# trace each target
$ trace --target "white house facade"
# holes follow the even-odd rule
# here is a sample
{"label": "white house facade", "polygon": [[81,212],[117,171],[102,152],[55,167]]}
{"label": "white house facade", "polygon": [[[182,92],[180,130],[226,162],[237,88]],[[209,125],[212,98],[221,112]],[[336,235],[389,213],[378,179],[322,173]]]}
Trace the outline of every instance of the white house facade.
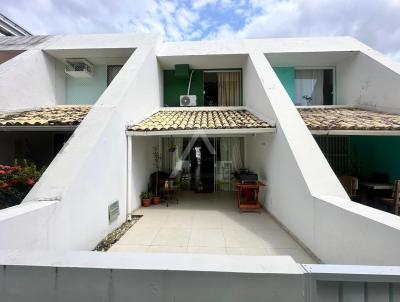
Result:
{"label": "white house facade", "polygon": [[[339,180],[340,176],[358,173],[360,179],[381,171],[391,184],[400,179],[400,65],[351,37],[263,39],[232,41],[165,42],[157,34],[107,34],[109,35],[0,37],[0,164],[10,164],[15,157],[27,155],[48,168],[20,205],[0,210],[0,297],[6,301],[39,301],[68,300],[125,301],[134,297],[141,301],[328,301],[396,301],[400,294],[400,217],[355,201]],[[180,182],[180,203],[167,208],[164,204],[146,209],[141,208],[140,192],[148,190],[151,176],[160,169]],[[244,168],[256,174],[263,185],[258,192],[262,213],[236,213],[235,184],[230,175]],[[137,224],[152,234],[153,243],[126,242],[108,252],[94,252],[94,246],[133,215],[143,216]],[[176,249],[168,250],[161,240],[176,240]],[[201,243],[212,237],[216,246],[206,249]],[[117,205],[117,219],[110,219],[110,205]],[[154,167],[154,149],[160,153],[160,167]],[[196,236],[196,222],[209,231]],[[173,234],[161,236],[170,222]],[[249,238],[255,239],[246,246],[240,245]]]}

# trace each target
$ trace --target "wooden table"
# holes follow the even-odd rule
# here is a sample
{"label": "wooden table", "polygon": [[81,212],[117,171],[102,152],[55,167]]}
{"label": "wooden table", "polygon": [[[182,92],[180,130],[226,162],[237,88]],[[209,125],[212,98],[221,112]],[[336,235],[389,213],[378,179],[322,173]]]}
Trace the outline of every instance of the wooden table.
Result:
{"label": "wooden table", "polygon": [[[242,183],[238,180],[235,185],[236,186],[237,196],[237,202],[239,210],[246,211],[251,211],[258,210],[262,207],[261,206],[259,202],[259,190],[261,186],[265,186],[265,184],[260,181],[248,183]],[[254,197],[254,198],[250,200],[248,199],[244,199],[242,195],[244,191],[251,191],[249,190],[253,191]]]}
{"label": "wooden table", "polygon": [[370,182],[360,182],[359,185],[362,186],[366,187],[366,188],[374,190],[391,190],[393,189],[393,185],[388,183],[384,183]]}
{"label": "wooden table", "polygon": [[388,191],[393,189],[393,184],[388,183],[368,182],[359,182],[359,186],[365,189],[361,189],[361,201],[364,202],[368,202],[368,193],[369,191],[378,190],[386,190]]}

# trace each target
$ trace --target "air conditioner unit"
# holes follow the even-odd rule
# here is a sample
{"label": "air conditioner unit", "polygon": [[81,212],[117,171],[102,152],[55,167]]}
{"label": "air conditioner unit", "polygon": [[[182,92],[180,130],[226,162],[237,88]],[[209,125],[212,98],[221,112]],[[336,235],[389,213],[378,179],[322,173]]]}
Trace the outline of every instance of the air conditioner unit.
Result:
{"label": "air conditioner unit", "polygon": [[180,98],[180,105],[181,107],[190,106],[197,106],[197,96],[195,95],[181,95]]}
{"label": "air conditioner unit", "polygon": [[81,59],[75,58],[73,59],[66,59],[65,62],[66,63],[65,68],[65,73],[73,77],[80,78],[89,78],[93,76],[94,68],[92,64],[87,60],[85,59]]}

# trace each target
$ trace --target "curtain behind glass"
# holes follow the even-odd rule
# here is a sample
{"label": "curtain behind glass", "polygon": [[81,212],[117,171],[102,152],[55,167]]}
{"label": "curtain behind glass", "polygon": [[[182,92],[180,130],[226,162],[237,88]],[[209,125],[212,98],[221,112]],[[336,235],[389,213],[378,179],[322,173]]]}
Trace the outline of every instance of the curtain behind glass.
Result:
{"label": "curtain behind glass", "polygon": [[216,179],[217,185],[217,189],[220,191],[228,191],[233,190],[232,175],[233,172],[242,168],[243,168],[243,138],[237,137],[223,137],[219,139],[219,151],[220,159],[217,163]]}
{"label": "curtain behind glass", "polygon": [[179,173],[182,169],[182,162],[181,160],[183,144],[183,137],[176,137],[172,138],[163,138],[162,141],[162,170],[168,173],[176,172],[174,174]]}
{"label": "curtain behind glass", "polygon": [[218,106],[240,106],[240,84],[241,72],[218,72]]}
{"label": "curtain behind glass", "polygon": [[314,70],[296,70],[295,74],[296,82],[295,80],[296,88],[296,105],[323,105],[323,93],[324,73],[324,69],[316,69]]}

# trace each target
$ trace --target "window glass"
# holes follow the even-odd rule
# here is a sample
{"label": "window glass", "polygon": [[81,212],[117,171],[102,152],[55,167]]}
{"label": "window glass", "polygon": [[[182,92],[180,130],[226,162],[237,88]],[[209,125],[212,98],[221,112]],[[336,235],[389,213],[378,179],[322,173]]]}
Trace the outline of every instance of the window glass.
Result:
{"label": "window glass", "polygon": [[333,69],[303,69],[301,70],[295,70],[295,77],[296,105],[302,106],[313,105],[333,105]]}

